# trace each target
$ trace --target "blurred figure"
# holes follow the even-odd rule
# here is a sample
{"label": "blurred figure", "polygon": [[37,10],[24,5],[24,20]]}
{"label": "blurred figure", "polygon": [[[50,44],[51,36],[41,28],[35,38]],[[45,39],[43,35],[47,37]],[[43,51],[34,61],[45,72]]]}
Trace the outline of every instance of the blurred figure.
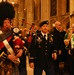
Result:
{"label": "blurred figure", "polygon": [[39,27],[37,25],[33,24],[30,29],[27,42],[28,42],[28,51],[30,46],[32,40],[32,36],[40,32]]}
{"label": "blurred figure", "polygon": [[70,34],[69,32],[68,36],[64,41],[67,51],[68,55],[67,57],[66,68],[67,66],[66,70],[69,74],[70,75],[74,75],[74,24],[72,24],[72,28],[70,28]]}
{"label": "blurred figure", "polygon": [[[66,58],[66,52],[64,42],[64,37],[66,32],[64,31],[60,22],[58,21],[56,21],[55,24],[55,26],[52,33],[53,34],[53,38],[54,48],[54,53],[56,53],[57,57],[58,58],[54,61],[55,63],[56,69],[55,69],[58,74],[59,72],[59,75],[63,75],[63,71],[61,69],[63,68],[64,70],[64,64],[60,64],[61,63],[65,62]],[[62,65],[62,67],[60,66]]]}
{"label": "blurred figure", "polygon": [[13,42],[14,38],[13,33],[11,27],[11,22],[15,15],[15,12],[13,7],[12,4],[11,4],[7,2],[1,2],[0,5],[0,11],[1,9],[0,16],[0,27],[1,25],[0,34],[0,75],[19,75],[18,71],[18,67],[16,66],[18,66],[20,62],[19,57],[21,56],[22,52],[22,48],[20,48],[18,53],[15,55],[14,49],[13,44],[14,46]]}
{"label": "blurred figure", "polygon": [[[26,40],[27,42],[27,37],[25,36],[24,31],[27,31],[26,27],[24,30],[17,28],[12,29],[14,30],[14,34],[15,38],[13,41],[14,43],[14,50],[16,55],[21,47],[22,48],[22,52],[23,51],[20,57],[19,56],[20,62],[18,66],[19,74],[20,75],[27,75],[27,72],[26,65],[27,67],[26,62],[26,56],[28,51],[26,45],[27,47],[26,43],[27,44]],[[19,39],[20,38],[22,39]]]}

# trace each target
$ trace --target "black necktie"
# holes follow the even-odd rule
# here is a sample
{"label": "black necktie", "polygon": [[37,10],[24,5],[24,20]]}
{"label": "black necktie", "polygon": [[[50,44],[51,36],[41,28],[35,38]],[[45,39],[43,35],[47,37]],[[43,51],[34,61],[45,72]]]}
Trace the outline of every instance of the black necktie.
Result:
{"label": "black necktie", "polygon": [[46,35],[44,35],[44,39],[46,40]]}

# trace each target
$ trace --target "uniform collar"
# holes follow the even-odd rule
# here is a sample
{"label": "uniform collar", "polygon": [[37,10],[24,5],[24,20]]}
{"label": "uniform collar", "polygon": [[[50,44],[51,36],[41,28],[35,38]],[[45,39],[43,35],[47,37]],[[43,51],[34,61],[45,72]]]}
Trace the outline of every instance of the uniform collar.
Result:
{"label": "uniform collar", "polygon": [[46,35],[46,40],[47,38],[47,33],[45,34],[42,32],[41,31],[42,36]]}
{"label": "uniform collar", "polygon": [[46,35],[47,37],[47,33],[45,34],[42,32],[41,33],[43,36]]}

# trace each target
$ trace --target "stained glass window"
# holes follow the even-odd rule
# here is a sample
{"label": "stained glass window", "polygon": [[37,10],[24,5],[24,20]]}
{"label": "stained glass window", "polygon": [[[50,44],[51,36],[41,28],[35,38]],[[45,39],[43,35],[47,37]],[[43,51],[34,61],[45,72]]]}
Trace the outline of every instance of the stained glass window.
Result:
{"label": "stained glass window", "polygon": [[51,7],[51,16],[56,16],[57,14],[57,0],[51,0],[51,5],[50,3]]}

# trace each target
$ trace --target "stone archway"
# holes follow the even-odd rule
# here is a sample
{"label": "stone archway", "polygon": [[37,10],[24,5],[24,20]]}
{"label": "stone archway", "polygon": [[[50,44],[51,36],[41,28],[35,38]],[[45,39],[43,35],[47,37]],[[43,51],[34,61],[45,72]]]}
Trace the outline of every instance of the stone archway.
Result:
{"label": "stone archway", "polygon": [[62,24],[65,29],[69,28],[70,24],[70,20],[69,17],[65,17],[62,21]]}
{"label": "stone archway", "polygon": [[53,28],[53,25],[57,19],[57,17],[51,17],[50,22],[50,27]]}

